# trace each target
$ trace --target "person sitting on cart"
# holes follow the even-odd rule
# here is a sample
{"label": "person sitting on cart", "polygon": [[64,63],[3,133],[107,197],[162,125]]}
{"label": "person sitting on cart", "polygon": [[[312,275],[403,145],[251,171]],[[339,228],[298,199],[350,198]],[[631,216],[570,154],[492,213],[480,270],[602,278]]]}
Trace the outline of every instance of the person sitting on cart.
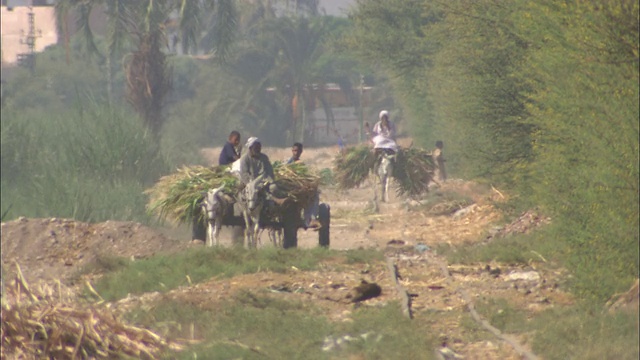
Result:
{"label": "person sitting on cart", "polygon": [[[316,230],[320,228],[321,224],[317,219],[319,207],[319,191],[314,194],[312,201],[305,207],[304,212],[304,228],[311,228]],[[303,146],[300,142],[295,142],[292,147],[292,157],[287,160],[285,164],[291,164],[301,162],[300,158],[303,151]]]}
{"label": "person sitting on cart", "polygon": [[248,150],[239,160],[240,177],[240,181],[245,185],[254,180],[260,177],[267,183],[273,183],[274,179],[274,173],[272,165],[267,155],[261,152],[261,141],[256,137],[250,137],[245,146]]}
{"label": "person sitting on cart", "polygon": [[219,165],[228,165],[232,163],[240,158],[240,152],[238,151],[238,147],[240,143],[241,137],[239,131],[234,130],[230,134],[227,141],[224,146],[219,156]]}
{"label": "person sitting on cart", "polygon": [[267,192],[271,195],[270,198],[276,203],[280,205],[286,201],[286,195],[280,193],[275,181],[274,172],[272,165],[267,155],[261,152],[261,141],[256,137],[250,137],[245,146],[247,152],[238,160],[239,164],[239,171],[238,175],[241,183],[245,186],[258,178],[267,185]]}
{"label": "person sitting on cart", "polygon": [[396,154],[399,148],[395,140],[396,131],[395,126],[389,119],[389,112],[386,110],[382,110],[379,115],[379,121],[374,126],[372,131],[371,131],[368,123],[365,123],[367,136],[373,136],[371,140],[373,142],[375,154],[378,161],[376,161],[376,169],[373,170],[377,172],[377,167],[382,154],[392,155]]}
{"label": "person sitting on cart", "polygon": [[289,158],[286,162],[286,164],[290,164],[302,161],[300,159],[300,158],[303,151],[303,146],[301,143],[297,142],[293,144],[292,149],[292,157]]}

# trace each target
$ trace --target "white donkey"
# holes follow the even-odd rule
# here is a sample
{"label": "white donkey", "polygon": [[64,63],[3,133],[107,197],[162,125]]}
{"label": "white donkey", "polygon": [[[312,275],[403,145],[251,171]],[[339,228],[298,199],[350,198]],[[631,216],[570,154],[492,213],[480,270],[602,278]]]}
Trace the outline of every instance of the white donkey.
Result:
{"label": "white donkey", "polygon": [[[381,185],[381,202],[389,202],[389,187],[392,174],[393,174],[394,164],[397,154],[388,154],[384,151],[381,156],[380,162],[378,166],[376,175],[380,181]],[[377,199],[377,189],[375,192],[375,199]]]}
{"label": "white donkey", "polygon": [[202,203],[202,210],[206,216],[207,226],[207,234],[206,245],[212,247],[215,240],[215,245],[219,246],[219,235],[222,223],[222,220],[228,207],[228,205],[232,200],[230,197],[222,192],[222,185],[221,187],[209,190],[208,192],[204,193],[204,199]]}
{"label": "white donkey", "polygon": [[259,177],[248,183],[240,193],[240,201],[245,222],[245,240],[248,248],[256,248],[258,241],[260,221],[260,214],[264,205],[265,196],[264,191],[264,184],[262,179]]}

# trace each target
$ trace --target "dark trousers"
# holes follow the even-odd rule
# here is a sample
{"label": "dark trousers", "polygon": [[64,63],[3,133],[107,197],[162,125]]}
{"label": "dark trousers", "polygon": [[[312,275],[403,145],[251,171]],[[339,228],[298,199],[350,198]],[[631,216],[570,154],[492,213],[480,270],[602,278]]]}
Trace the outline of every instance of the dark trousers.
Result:
{"label": "dark trousers", "polygon": [[193,224],[191,228],[191,240],[199,240],[206,241],[207,239],[207,226],[201,221],[199,216],[197,216],[193,218]]}

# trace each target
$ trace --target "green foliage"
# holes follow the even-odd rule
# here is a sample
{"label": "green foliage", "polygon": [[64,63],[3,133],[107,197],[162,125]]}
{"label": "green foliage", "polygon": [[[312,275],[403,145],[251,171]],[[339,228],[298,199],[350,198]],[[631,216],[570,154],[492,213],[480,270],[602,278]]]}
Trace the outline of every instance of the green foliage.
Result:
{"label": "green foliage", "polygon": [[532,76],[546,86],[531,96],[535,101],[531,108],[532,120],[539,124],[539,129],[534,138],[535,149],[539,159],[530,170],[538,181],[532,184],[537,198],[556,214],[558,222],[565,225],[557,232],[566,242],[570,252],[569,263],[576,273],[576,288],[581,296],[605,301],[611,293],[623,290],[620,283],[612,284],[599,272],[589,271],[594,268],[609,269],[626,283],[639,275],[638,203],[639,145],[638,141],[640,109],[637,100],[639,95],[638,42],[627,43],[637,38],[638,4],[626,6],[621,2],[601,3],[602,10],[596,9],[592,3],[576,4],[559,7],[541,5],[531,10],[533,15],[544,14],[545,25],[554,31],[547,33],[538,28],[530,29],[537,45],[531,55],[537,66],[530,69]]}
{"label": "green foliage", "polygon": [[320,180],[320,184],[324,186],[331,186],[335,184],[336,182],[334,174],[332,170],[328,168],[324,168],[319,171]]}

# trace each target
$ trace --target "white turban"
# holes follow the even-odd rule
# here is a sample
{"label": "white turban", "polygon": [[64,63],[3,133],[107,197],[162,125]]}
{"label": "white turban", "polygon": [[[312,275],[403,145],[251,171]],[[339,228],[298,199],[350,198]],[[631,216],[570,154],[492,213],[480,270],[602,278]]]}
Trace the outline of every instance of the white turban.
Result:
{"label": "white turban", "polygon": [[247,141],[245,145],[245,149],[246,147],[247,149],[254,145],[255,143],[259,143],[260,142],[258,138],[256,137],[250,137]]}
{"label": "white turban", "polygon": [[389,112],[386,110],[382,110],[379,115],[379,119],[381,119],[385,116],[389,117]]}

